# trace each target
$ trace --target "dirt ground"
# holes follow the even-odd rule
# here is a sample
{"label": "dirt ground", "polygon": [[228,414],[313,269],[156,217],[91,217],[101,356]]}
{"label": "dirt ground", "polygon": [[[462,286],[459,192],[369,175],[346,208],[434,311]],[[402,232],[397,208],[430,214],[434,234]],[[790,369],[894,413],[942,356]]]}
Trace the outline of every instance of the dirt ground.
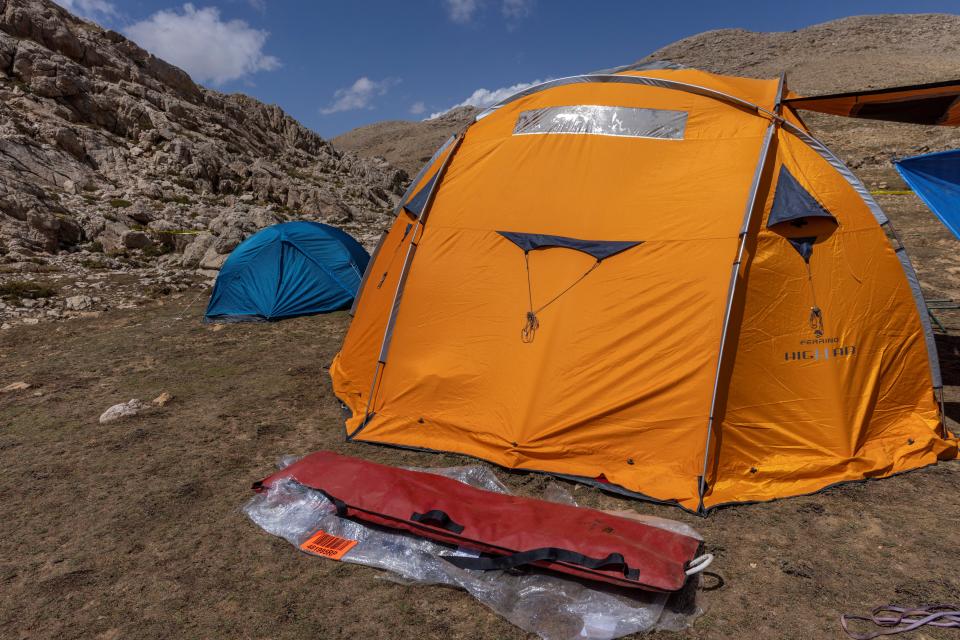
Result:
{"label": "dirt ground", "polygon": [[[280,456],[326,448],[394,465],[447,466],[466,462],[456,456],[397,451],[343,440],[338,404],[331,393],[327,370],[350,318],[342,313],[272,324],[205,326],[198,321],[203,308],[192,292],[134,309],[39,326],[19,326],[0,333],[0,388],[18,380],[31,384],[29,390],[0,394],[0,638],[444,638],[521,638],[527,636],[462,592],[440,587],[402,586],[388,581],[376,570],[307,556],[256,528],[241,512],[252,482],[269,473]],[[569,485],[580,504],[605,508],[628,508],[686,521],[699,528],[717,559],[709,590],[700,594],[707,613],[681,636],[692,638],[838,638],[838,615],[894,601],[916,603],[955,600],[960,583],[951,561],[960,543],[960,464],[948,463],[886,480],[842,486],[815,496],[723,509],[704,520],[673,509],[615,498],[585,487]],[[900,228],[931,297],[959,297],[957,244],[911,196],[888,196],[883,203]],[[944,313],[949,332],[938,336],[952,427],[960,416],[960,315]],[[175,397],[168,405],[113,424],[98,425],[97,418],[106,407],[135,397],[147,401],[165,391]],[[520,494],[539,495],[548,481],[544,477],[496,470]],[[928,631],[925,637],[948,637],[948,632]]]}

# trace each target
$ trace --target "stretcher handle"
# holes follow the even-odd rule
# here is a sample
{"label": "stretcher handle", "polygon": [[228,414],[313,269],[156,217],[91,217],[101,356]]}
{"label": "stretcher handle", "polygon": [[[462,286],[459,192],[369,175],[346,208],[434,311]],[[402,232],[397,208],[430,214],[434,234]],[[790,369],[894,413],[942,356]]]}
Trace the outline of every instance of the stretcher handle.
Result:
{"label": "stretcher handle", "polygon": [[444,511],[435,509],[423,513],[415,512],[411,515],[410,520],[426,525],[439,527],[451,532],[459,534],[464,530],[464,526],[457,523]]}
{"label": "stretcher handle", "polygon": [[640,575],[638,569],[629,567],[624,557],[618,553],[612,553],[603,558],[594,558],[569,550],[551,547],[544,547],[497,557],[485,557],[441,556],[444,560],[462,569],[471,569],[484,571],[509,569],[541,561],[557,561],[594,570],[608,567],[621,569],[624,577],[630,580],[638,580]]}

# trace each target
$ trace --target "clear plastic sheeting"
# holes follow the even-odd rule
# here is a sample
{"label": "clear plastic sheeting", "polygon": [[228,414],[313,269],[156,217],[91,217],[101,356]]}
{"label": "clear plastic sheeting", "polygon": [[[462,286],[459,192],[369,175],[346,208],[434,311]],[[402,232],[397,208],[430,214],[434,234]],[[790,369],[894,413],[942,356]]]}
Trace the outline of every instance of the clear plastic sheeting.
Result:
{"label": "clear plastic sheeting", "polygon": [[[584,583],[541,572],[474,571],[458,569],[441,558],[446,555],[476,555],[472,552],[444,545],[403,533],[368,526],[337,516],[333,504],[317,491],[287,479],[252,498],[243,509],[250,519],[271,534],[282,537],[298,548],[318,530],[359,542],[343,556],[342,561],[391,571],[390,579],[406,584],[439,584],[464,589],[482,603],[515,625],[548,640],[606,640],[655,629],[682,630],[700,613],[694,598],[697,579],[693,579],[681,593],[663,594]],[[446,476],[482,489],[507,494],[508,490],[490,469],[480,464],[442,469],[416,469]],[[631,514],[649,524],[696,535],[688,526],[673,521]],[[569,491],[554,482],[545,493],[551,501],[576,504]],[[284,467],[297,459],[287,456],[280,463]]]}
{"label": "clear plastic sheeting", "polygon": [[668,139],[683,140],[687,117],[687,113],[683,111],[625,107],[588,105],[571,105],[550,107],[525,111],[520,114],[514,129],[514,135],[550,134],[571,134]]}

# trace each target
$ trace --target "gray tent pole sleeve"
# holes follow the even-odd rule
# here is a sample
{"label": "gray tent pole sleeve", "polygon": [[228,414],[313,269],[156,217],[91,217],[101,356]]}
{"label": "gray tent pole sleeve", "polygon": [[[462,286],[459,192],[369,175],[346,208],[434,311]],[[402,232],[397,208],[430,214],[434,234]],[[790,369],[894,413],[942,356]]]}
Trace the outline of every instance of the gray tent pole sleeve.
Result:
{"label": "gray tent pole sleeve", "polygon": [[600,74],[590,74],[561,78],[549,81],[527,88],[508,97],[478,114],[473,121],[477,122],[488,116],[505,105],[530,95],[559,86],[583,83],[614,83],[643,85],[682,91],[716,99],[752,112],[758,115],[775,119],[779,118],[779,108],[776,109],[776,113],[769,111],[758,105],[715,89],[669,79],[640,76]]}
{"label": "gray tent pole sleeve", "polygon": [[371,387],[371,391],[367,404],[364,421],[359,428],[349,435],[351,439],[359,433],[369,420],[371,407],[374,401],[374,390],[378,388],[377,381],[378,375],[382,375],[393,334],[393,330],[400,305],[404,288],[419,240],[419,235],[424,227],[427,216],[432,206],[436,192],[443,178],[448,165],[457,151],[465,135],[465,131],[458,136],[450,152],[444,160],[437,173],[437,178],[432,186],[423,210],[417,219],[415,228],[410,233],[411,240],[399,278],[391,307],[391,311],[386,324],[380,352]]}
{"label": "gray tent pole sleeve", "polygon": [[389,230],[385,230],[381,234],[373,253],[368,261],[367,267],[362,275],[361,282],[359,286],[348,314],[354,317],[359,299],[362,294],[368,280],[374,264],[386,239],[389,234]]}
{"label": "gray tent pole sleeve", "polygon": [[[702,470],[698,490],[699,497],[698,512],[703,512],[703,501],[707,486],[707,474],[717,401],[720,389],[720,379],[725,355],[733,304],[736,292],[739,272],[745,249],[752,216],[758,205],[760,184],[771,157],[772,140],[778,127],[780,117],[771,120],[767,128],[760,150],[745,209],[743,221],[739,235],[739,244],[735,259],[732,265],[726,305],[716,366],[705,441]],[[779,115],[784,86],[784,75],[781,74],[775,105],[776,114]]]}
{"label": "gray tent pole sleeve", "polygon": [[462,133],[438,170],[437,177],[432,186],[423,209],[417,219],[415,227],[411,232],[411,240],[398,282],[382,343],[379,359],[380,363],[386,364],[387,356],[392,338],[394,326],[398,312],[408,274],[428,215],[432,207],[436,192],[453,157],[456,153],[464,137]]}

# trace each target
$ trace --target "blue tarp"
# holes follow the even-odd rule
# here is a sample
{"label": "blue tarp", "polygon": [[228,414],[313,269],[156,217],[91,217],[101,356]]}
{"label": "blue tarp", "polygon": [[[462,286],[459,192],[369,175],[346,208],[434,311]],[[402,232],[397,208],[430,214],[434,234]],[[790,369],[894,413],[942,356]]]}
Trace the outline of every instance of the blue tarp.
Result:
{"label": "blue tarp", "polygon": [[960,240],[960,150],[951,150],[906,158],[895,162],[895,167],[906,182],[953,234]]}
{"label": "blue tarp", "polygon": [[218,276],[205,315],[206,321],[253,321],[276,320],[349,308],[358,290],[370,257],[359,243],[341,230],[316,222],[296,221],[267,227],[241,243],[226,260]]}

